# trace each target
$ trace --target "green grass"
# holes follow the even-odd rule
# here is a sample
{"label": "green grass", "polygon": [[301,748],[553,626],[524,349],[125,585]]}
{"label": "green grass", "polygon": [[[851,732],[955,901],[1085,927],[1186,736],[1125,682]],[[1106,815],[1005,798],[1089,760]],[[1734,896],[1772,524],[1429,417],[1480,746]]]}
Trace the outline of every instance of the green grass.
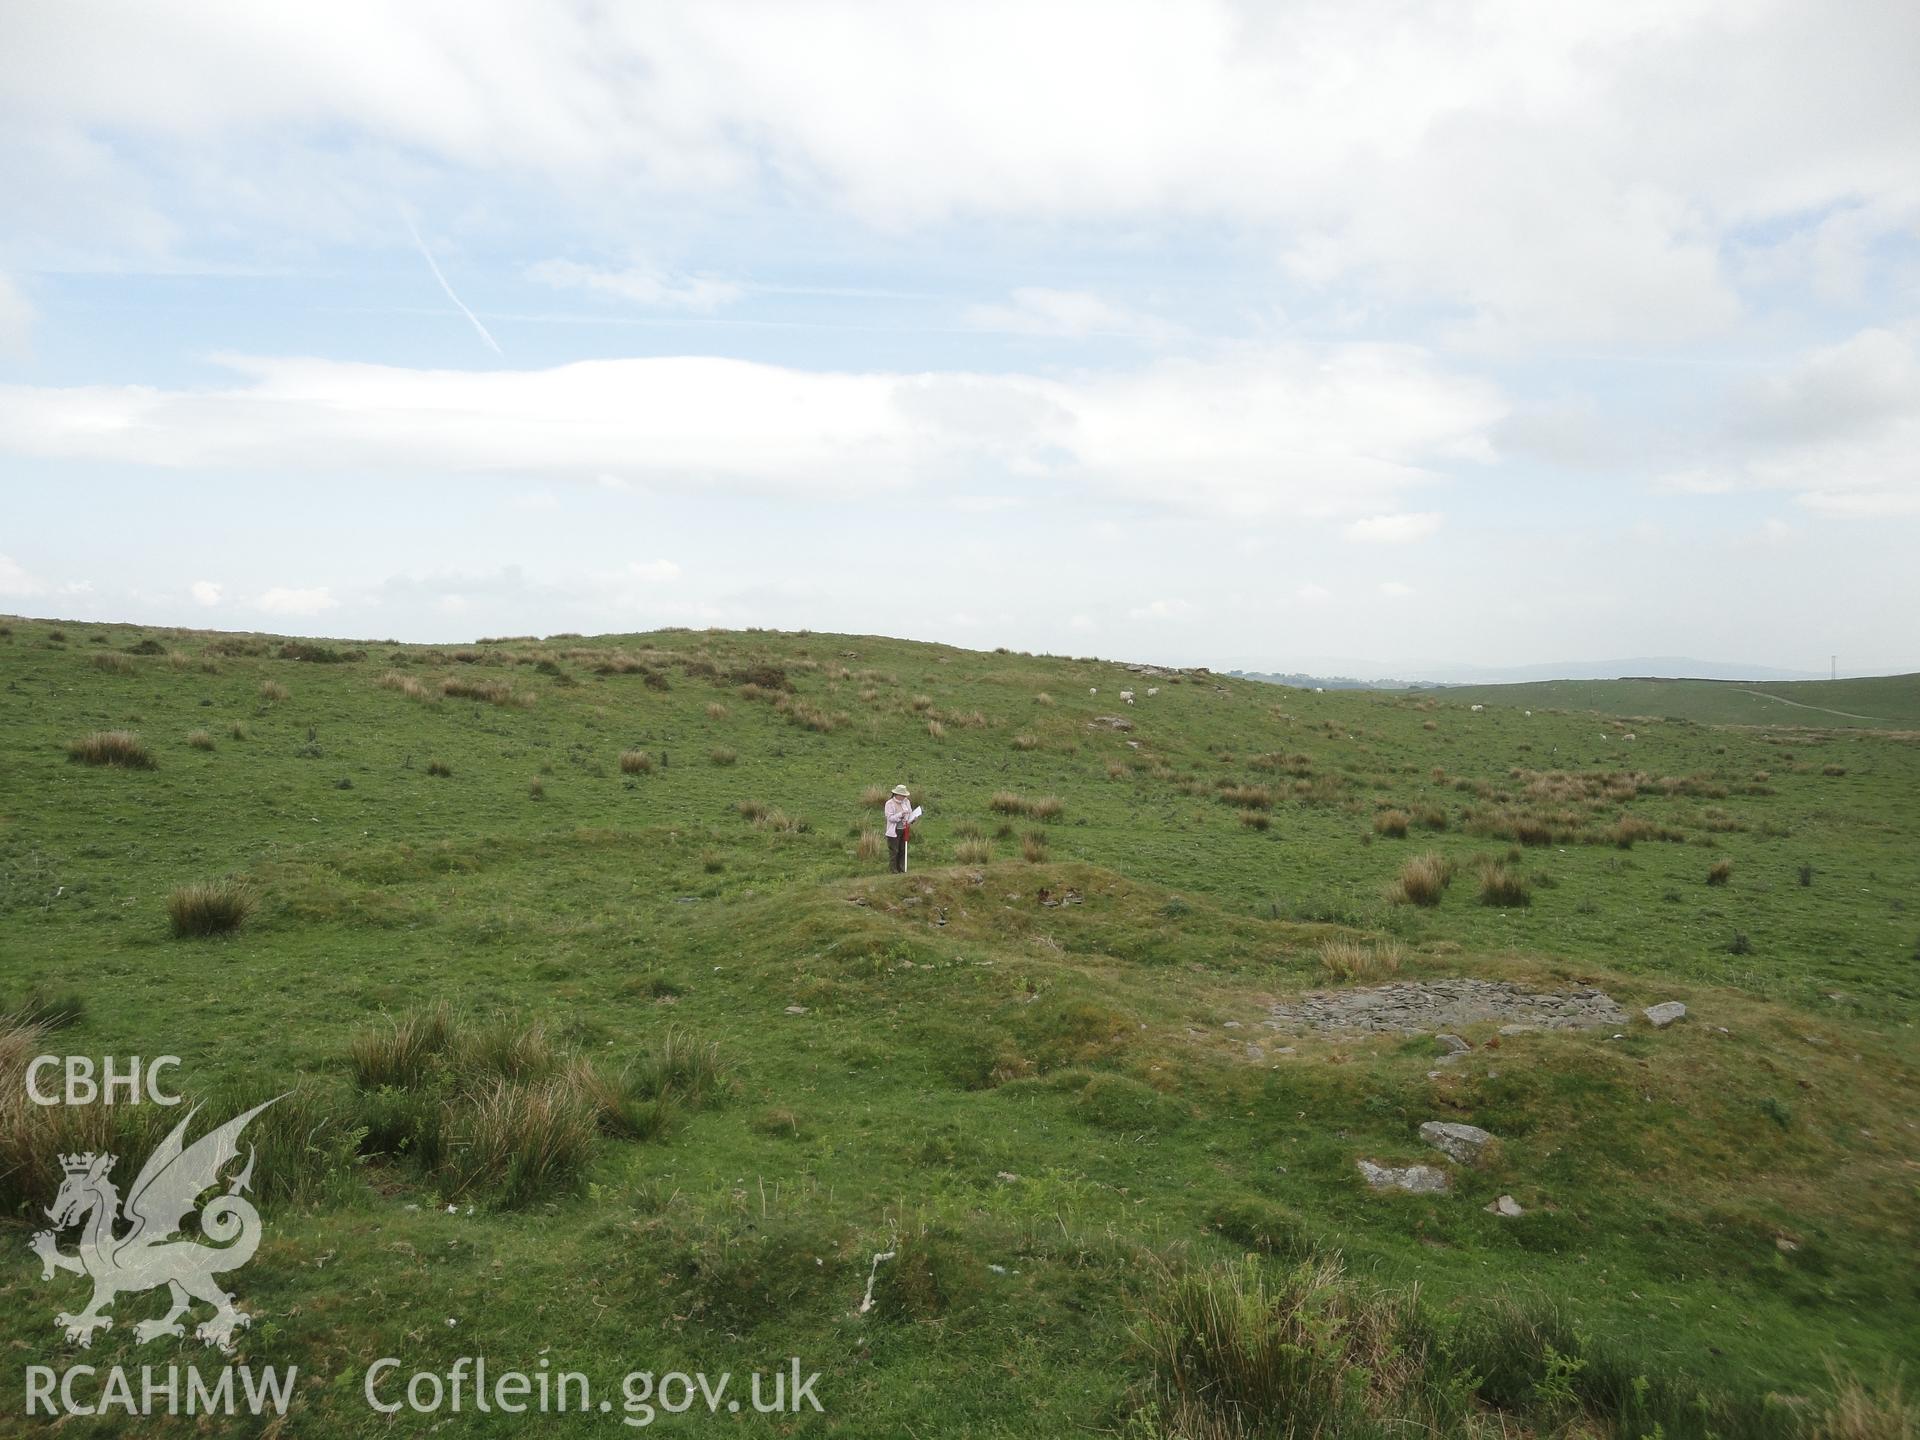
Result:
{"label": "green grass", "polygon": [[1787,726],[1842,729],[1874,728],[1898,730],[1920,730],[1920,674],[1843,680],[1786,682],[1635,679],[1537,682],[1450,688],[1438,693],[1449,707],[1478,703],[1543,711],[1551,709],[1589,711],[1624,717],[1658,716],[1719,725]]}
{"label": "green grass", "polygon": [[[261,1319],[240,1341],[248,1361],[302,1367],[299,1433],[376,1434],[357,1382],[371,1356],[442,1371],[459,1354],[532,1370],[539,1354],[605,1378],[646,1367],[744,1371],[803,1356],[829,1413],[794,1432],[851,1435],[1205,1434],[1216,1413],[1181,1408],[1182,1377],[1215,1372],[1269,1412],[1292,1394],[1356,1434],[1415,1418],[1437,1433],[1794,1434],[1828,1402],[1834,1368],[1876,1386],[1919,1329],[1915,1022],[1920,1004],[1920,746],[1873,729],[1724,728],[1467,705],[1454,695],[1317,694],[1190,673],[1161,677],[1114,731],[1101,698],[1143,684],[1120,665],[844,636],[683,631],[436,649],[329,639],[282,659],[279,639],[79,624],[14,620],[2,641],[0,917],[9,939],[0,1005],[77,995],[22,1053],[182,1056],[168,1083],[229,1113],[296,1086],[258,1161],[266,1241],[229,1284]],[[1430,1037],[1271,1034],[1259,1025],[1272,1000],[1310,988],[1455,975],[1606,988],[1629,1009],[1681,998],[1691,1014],[1672,1029],[1510,1035],[1471,1026],[1469,1060],[1435,1072]],[[0,1110],[0,1153],[22,1158],[0,1244],[17,1257],[0,1334],[23,1363],[72,1363],[50,1319],[85,1299],[76,1276],[44,1284],[26,1252],[54,1148],[145,1147],[149,1111],[74,1113]],[[1499,1152],[1444,1197],[1371,1193],[1353,1163],[1432,1161],[1416,1134],[1425,1119],[1463,1119],[1495,1133]],[[253,913],[215,943],[172,939],[167,896],[214,875],[246,887]],[[904,781],[925,808],[907,877],[889,877],[864,792]],[[123,1297],[87,1363],[153,1363],[131,1334],[152,1298]],[[68,763],[75,736],[137,731],[154,768]],[[1402,867],[1429,852],[1459,876],[1426,906],[1393,902]],[[1480,876],[1497,869],[1531,904],[1479,904]],[[507,1416],[462,1416],[460,1434],[520,1434]],[[131,674],[91,665],[91,633],[131,660]],[[1505,1192],[1529,1212],[1511,1221],[1481,1208]],[[786,1433],[749,1414],[728,1433]],[[249,738],[198,749],[193,730]],[[873,1310],[855,1315],[879,1252]]]}

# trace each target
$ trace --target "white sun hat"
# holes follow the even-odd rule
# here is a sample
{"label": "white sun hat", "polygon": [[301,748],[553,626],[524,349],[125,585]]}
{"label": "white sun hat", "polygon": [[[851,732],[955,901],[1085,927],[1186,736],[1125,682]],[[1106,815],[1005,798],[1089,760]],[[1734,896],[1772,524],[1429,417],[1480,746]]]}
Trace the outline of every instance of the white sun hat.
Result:
{"label": "white sun hat", "polygon": [[903,784],[899,784],[892,788],[891,794],[898,796],[909,796],[910,792],[907,786]]}

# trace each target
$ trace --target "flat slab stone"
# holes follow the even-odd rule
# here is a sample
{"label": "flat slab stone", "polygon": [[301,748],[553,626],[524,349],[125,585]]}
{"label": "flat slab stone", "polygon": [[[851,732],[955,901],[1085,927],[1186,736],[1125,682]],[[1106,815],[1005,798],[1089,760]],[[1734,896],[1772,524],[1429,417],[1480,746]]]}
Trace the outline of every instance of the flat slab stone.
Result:
{"label": "flat slab stone", "polygon": [[1362,1159],[1357,1162],[1357,1167],[1370,1186],[1376,1190],[1398,1189],[1414,1193],[1446,1193],[1450,1187],[1450,1179],[1446,1172],[1435,1167],[1420,1165],[1401,1167],[1382,1166],[1374,1162]]}
{"label": "flat slab stone", "polygon": [[1643,1009],[1644,1017],[1656,1028],[1663,1028],[1686,1016],[1687,1010],[1683,1003],[1669,1000]]}
{"label": "flat slab stone", "polygon": [[1476,1023],[1523,1023],[1542,1030],[1567,1030],[1624,1025],[1629,1016],[1607,993],[1587,986],[1564,992],[1535,992],[1507,982],[1463,978],[1390,983],[1382,986],[1313,991],[1272,1007],[1266,1024],[1273,1029],[1343,1030],[1382,1033],[1447,1032]]}
{"label": "flat slab stone", "polygon": [[1503,1194],[1483,1208],[1488,1212],[1507,1218],[1517,1218],[1526,1213],[1510,1194]]}
{"label": "flat slab stone", "polygon": [[1428,1121],[1422,1124],[1419,1132],[1423,1141],[1461,1163],[1473,1163],[1493,1138],[1489,1132],[1471,1125],[1453,1122]]}

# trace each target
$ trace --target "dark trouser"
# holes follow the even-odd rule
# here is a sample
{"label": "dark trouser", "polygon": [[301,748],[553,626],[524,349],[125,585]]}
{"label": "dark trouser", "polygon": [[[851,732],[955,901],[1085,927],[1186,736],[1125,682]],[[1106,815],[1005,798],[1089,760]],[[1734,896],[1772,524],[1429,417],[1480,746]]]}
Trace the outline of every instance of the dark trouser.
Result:
{"label": "dark trouser", "polygon": [[901,873],[905,871],[906,840],[897,834],[886,837],[890,858],[890,868],[892,872]]}

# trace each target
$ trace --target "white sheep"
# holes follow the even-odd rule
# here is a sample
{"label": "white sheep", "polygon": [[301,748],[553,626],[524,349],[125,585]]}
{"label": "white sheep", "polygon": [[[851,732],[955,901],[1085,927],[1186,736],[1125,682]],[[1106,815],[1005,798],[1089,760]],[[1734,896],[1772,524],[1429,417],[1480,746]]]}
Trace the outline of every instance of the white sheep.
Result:
{"label": "white sheep", "polygon": [[1531,710],[1523,710],[1523,716],[1529,718],[1530,718],[1532,713]]}
{"label": "white sheep", "polygon": [[1158,693],[1158,687],[1149,687],[1146,694],[1150,697],[1156,696]]}
{"label": "white sheep", "polygon": [[1098,687],[1090,687],[1089,694],[1097,697],[1098,691]]}
{"label": "white sheep", "polygon": [[1126,704],[1130,705],[1134,703],[1134,692],[1129,689],[1124,689],[1119,692],[1119,696]]}
{"label": "white sheep", "polygon": [[1471,713],[1479,713],[1483,711],[1484,706],[1480,704],[1474,704],[1470,706]]}

